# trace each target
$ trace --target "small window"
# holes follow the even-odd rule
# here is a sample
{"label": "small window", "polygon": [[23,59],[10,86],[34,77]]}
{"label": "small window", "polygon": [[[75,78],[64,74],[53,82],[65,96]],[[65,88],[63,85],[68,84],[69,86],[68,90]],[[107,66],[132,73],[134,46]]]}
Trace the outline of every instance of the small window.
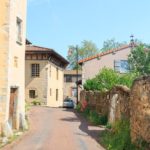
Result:
{"label": "small window", "polygon": [[35,98],[36,97],[35,92],[35,90],[29,90],[29,97],[31,98]]}
{"label": "small window", "polygon": [[120,73],[127,73],[129,70],[129,65],[127,60],[115,60],[114,63],[114,70]]}
{"label": "small window", "polygon": [[40,75],[40,68],[39,64],[32,64],[31,67],[31,76],[34,77],[39,77]]}
{"label": "small window", "polygon": [[59,77],[59,71],[57,67],[56,69],[56,78],[58,81]]}
{"label": "small window", "polygon": [[17,69],[18,65],[18,57],[15,56],[14,59],[14,67],[16,67]]}
{"label": "small window", "polygon": [[66,82],[72,82],[72,76],[71,75],[67,75],[66,78]]}
{"label": "small window", "polygon": [[22,43],[22,20],[21,19],[17,17],[16,24],[17,32],[16,36],[17,34],[17,40],[16,38],[17,42]]}
{"label": "small window", "polygon": [[49,71],[49,77],[51,77],[51,72],[52,68],[50,64]]}
{"label": "small window", "polygon": [[56,101],[58,101],[58,89],[56,89]]}

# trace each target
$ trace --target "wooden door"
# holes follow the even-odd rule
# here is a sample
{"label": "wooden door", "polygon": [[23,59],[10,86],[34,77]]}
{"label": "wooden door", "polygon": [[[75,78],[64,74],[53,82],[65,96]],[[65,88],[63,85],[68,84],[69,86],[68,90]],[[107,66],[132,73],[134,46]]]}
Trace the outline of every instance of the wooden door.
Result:
{"label": "wooden door", "polygon": [[16,107],[15,104],[16,106],[17,94],[17,88],[11,88],[10,94],[10,98],[9,109],[9,121],[12,127],[14,126],[13,119],[14,121],[15,114],[16,110],[15,112]]}

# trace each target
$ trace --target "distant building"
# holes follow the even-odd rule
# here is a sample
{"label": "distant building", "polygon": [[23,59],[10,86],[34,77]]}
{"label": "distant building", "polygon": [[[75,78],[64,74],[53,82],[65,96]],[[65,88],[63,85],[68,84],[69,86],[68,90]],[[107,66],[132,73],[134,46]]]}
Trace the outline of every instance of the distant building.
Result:
{"label": "distant building", "polygon": [[63,102],[63,86],[64,70],[67,65],[68,65],[68,61],[61,56],[52,49],[47,48],[33,45],[32,46],[31,42],[27,41],[26,49],[26,53],[25,64],[26,62],[25,69],[26,70],[25,77],[26,80],[25,85],[26,97],[26,101],[31,102],[36,100],[40,101],[47,106],[56,107],[62,106]]}
{"label": "distant building", "polygon": [[[75,70],[65,70],[64,73],[64,100],[67,96],[69,97],[75,100],[76,100],[77,92],[77,87],[76,83],[77,79],[77,71]],[[78,81],[81,81],[82,77],[82,73],[79,69],[78,74]],[[79,94],[81,89],[80,87],[78,88],[79,92]]]}
{"label": "distant building", "polygon": [[1,0],[0,5],[0,135],[1,133],[6,136],[11,136],[12,134],[13,129],[17,130],[25,127],[25,94],[24,90],[25,80],[25,71],[24,73],[25,67],[25,46],[26,24],[26,0],[17,1],[11,0]]}
{"label": "distant building", "polygon": [[128,61],[127,60],[131,50],[131,45],[126,45],[115,49],[109,50],[105,52],[103,52],[94,56],[89,57],[79,61],[79,63],[82,67],[82,81],[84,84],[86,80],[89,79],[93,78],[98,74],[101,69],[105,67],[110,68],[120,73],[125,73],[129,71]]}

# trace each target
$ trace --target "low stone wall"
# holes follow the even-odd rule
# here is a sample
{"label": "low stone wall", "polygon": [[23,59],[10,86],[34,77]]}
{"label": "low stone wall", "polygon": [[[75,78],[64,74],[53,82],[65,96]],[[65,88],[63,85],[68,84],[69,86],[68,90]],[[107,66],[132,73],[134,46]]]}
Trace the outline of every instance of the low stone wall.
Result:
{"label": "low stone wall", "polygon": [[150,144],[150,76],[148,77],[143,77],[135,80],[132,87],[131,94],[130,102],[131,110],[130,108],[131,114],[130,122],[131,126],[131,133],[132,141],[136,143],[136,142],[140,141],[144,141]]}
{"label": "low stone wall", "polygon": [[108,93],[101,93],[97,91],[86,91],[84,90],[80,92],[80,100],[82,104],[82,101],[86,100],[88,103],[89,108],[92,110],[96,110],[99,114],[104,115],[108,115],[109,111],[109,99],[107,99],[107,97]]}
{"label": "low stone wall", "polygon": [[81,99],[80,97],[81,103],[83,100],[87,100],[88,104],[88,105],[92,110],[96,110],[99,114],[105,115],[103,116],[107,115],[109,119],[109,123],[110,121],[111,123],[122,118],[122,117],[129,118],[129,96],[130,90],[126,87],[121,86],[117,86],[112,89],[112,90],[108,92],[90,91],[81,91],[80,95]]}
{"label": "low stone wall", "polygon": [[88,105],[91,109],[95,110],[100,114],[109,116],[108,117],[108,119],[110,123],[112,123],[118,120],[122,119],[126,119],[130,120],[131,134],[131,136],[132,142],[138,144],[143,142],[149,145],[149,150],[150,148],[150,76],[146,77],[142,77],[135,80],[131,89],[131,91],[126,87],[121,86],[117,86],[115,87],[111,90],[109,92],[103,93],[96,91],[97,92],[89,91],[82,91],[81,94],[80,101],[87,100],[88,104]]}
{"label": "low stone wall", "polygon": [[130,89],[124,86],[117,86],[113,88],[110,92],[110,99],[109,114],[108,118],[110,123],[112,123],[118,120],[123,119],[129,119],[130,117],[129,98],[130,100]]}

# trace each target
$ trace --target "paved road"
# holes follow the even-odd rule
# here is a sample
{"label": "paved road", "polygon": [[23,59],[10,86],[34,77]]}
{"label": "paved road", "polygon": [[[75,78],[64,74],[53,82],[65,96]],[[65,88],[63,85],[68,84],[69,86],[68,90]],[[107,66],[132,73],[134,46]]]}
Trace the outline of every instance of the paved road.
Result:
{"label": "paved road", "polygon": [[68,110],[60,108],[35,107],[33,107],[29,113],[30,130],[19,140],[18,141],[7,146],[2,150],[104,150],[97,142],[95,139],[99,139],[98,138],[99,133],[101,129],[102,128],[89,126],[84,118],[81,117],[72,110]]}

